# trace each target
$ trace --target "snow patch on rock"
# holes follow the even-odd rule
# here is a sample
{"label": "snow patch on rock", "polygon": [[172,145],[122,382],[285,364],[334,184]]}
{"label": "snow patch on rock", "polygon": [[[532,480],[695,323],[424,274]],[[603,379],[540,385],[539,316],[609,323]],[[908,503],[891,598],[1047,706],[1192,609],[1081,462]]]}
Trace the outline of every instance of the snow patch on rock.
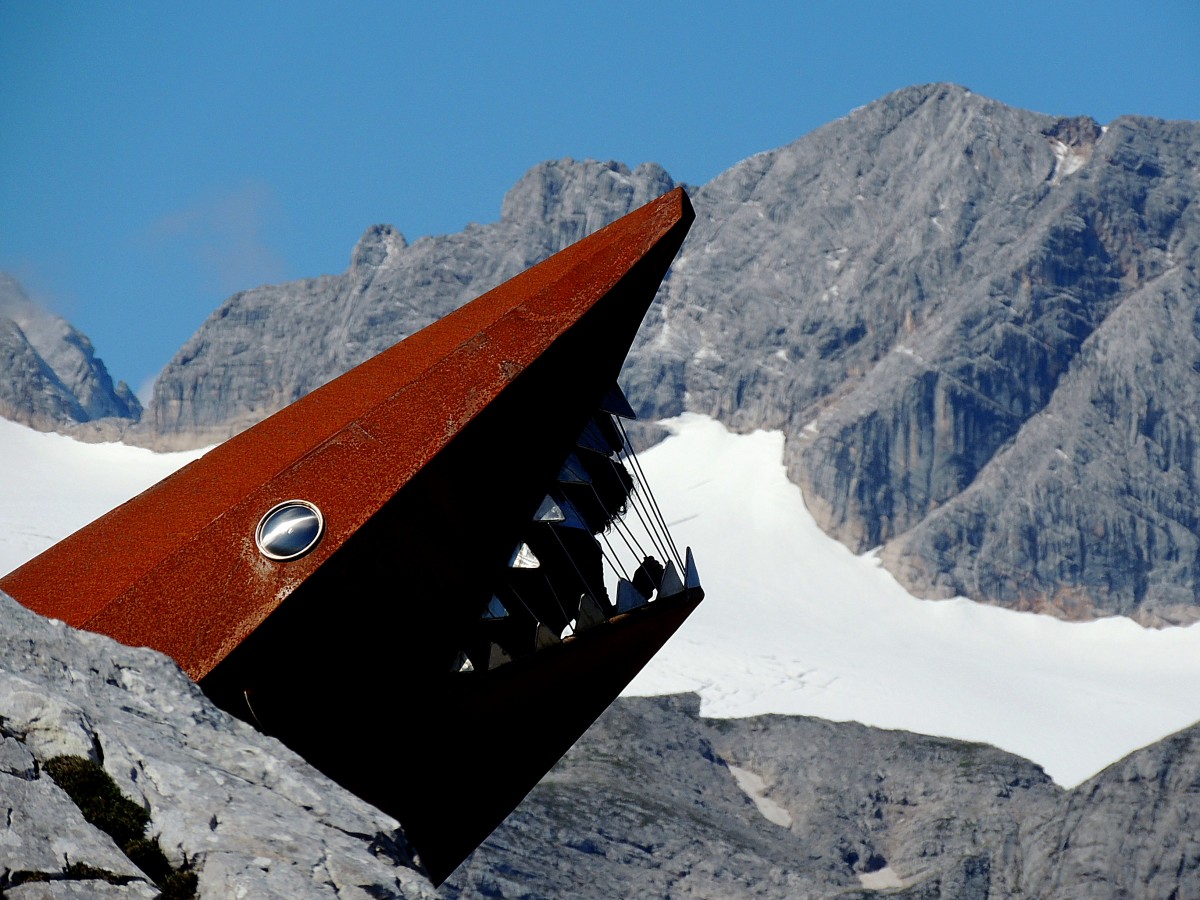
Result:
{"label": "snow patch on rock", "polygon": [[752,800],[759,811],[767,820],[784,828],[790,828],[793,820],[790,812],[766,795],[767,785],[762,777],[751,771],[729,764],[728,768],[739,788]]}

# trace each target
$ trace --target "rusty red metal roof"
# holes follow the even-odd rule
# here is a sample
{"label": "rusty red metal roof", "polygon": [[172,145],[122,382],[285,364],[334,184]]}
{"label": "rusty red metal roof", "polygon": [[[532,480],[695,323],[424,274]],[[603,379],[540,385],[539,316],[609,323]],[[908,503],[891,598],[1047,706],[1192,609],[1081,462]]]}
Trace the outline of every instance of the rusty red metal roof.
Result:
{"label": "rusty red metal roof", "polygon": [[[574,616],[588,597],[598,615],[565,637],[534,638],[546,625],[530,616],[527,652],[493,664],[488,654],[468,673],[457,663],[507,576],[510,559],[612,388],[635,333],[694,216],[687,196],[677,189],[496,288],[225,443],[0,580],[0,588],[42,614],[172,655],[218,705],[279,738],[325,773],[399,819],[434,881],[442,881],[509,812],[684,620],[704,596],[688,552],[683,581],[660,581],[654,601],[635,608],[600,604],[605,587],[572,581]],[[296,558],[260,551],[254,533],[266,514],[291,499],[323,517],[324,533],[312,549]],[[583,555],[559,563],[567,572]]]}
{"label": "rusty red metal roof", "polygon": [[[1,579],[0,588],[38,612],[134,645],[146,645],[171,655],[196,680],[217,665],[556,341],[586,317],[611,319],[605,341],[619,332],[619,367],[654,288],[628,323],[600,309],[621,302],[619,284],[651,259],[656,286],[694,216],[685,193],[677,189],[515,277],[233,438]],[[255,527],[266,510],[296,496],[312,502],[324,512],[326,532],[313,551],[283,565],[261,556],[254,542]]]}

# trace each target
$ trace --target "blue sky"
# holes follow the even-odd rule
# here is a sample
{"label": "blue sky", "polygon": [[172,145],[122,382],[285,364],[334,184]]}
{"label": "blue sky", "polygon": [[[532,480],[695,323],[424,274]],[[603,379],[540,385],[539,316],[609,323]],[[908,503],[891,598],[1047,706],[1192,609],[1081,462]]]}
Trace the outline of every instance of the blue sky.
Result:
{"label": "blue sky", "polygon": [[502,195],[532,164],[562,156],[660,163],[678,180],[700,184],[752,153],[781,146],[873,99],[910,84],[951,80],[1008,104],[1052,114],[1088,114],[1103,122],[1125,113],[1200,120],[1200,5],[1192,0],[1081,3],[799,2],[412,3],[40,2],[0,0],[0,266],[90,336],[113,374],[141,390],[220,301],[239,288],[344,270],[355,241],[371,223],[394,223],[410,240],[497,219]]}

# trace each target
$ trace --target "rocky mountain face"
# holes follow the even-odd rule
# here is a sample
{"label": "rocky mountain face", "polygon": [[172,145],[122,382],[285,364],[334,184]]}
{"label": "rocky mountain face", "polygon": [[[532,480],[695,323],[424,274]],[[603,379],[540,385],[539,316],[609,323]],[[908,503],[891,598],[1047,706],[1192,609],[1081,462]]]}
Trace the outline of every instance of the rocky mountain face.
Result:
{"label": "rocky mountain face", "polygon": [[[123,795],[150,814],[148,833],[173,865],[196,875],[198,897],[314,898],[491,897],[821,897],[994,898],[1022,895],[1050,898],[1188,897],[1200,891],[1200,724],[1138,752],[1068,792],[1054,785],[1037,765],[987,746],[805,718],[772,716],[741,720],[702,720],[696,696],[618,700],[513,814],[437,893],[422,875],[397,823],[342,790],[277,742],[215,708],[168,658],[41,618],[0,594],[0,896],[13,899],[158,896],[155,885],[50,777],[50,760],[68,755],[98,762]],[[314,709],[314,728],[337,724]]]}
{"label": "rocky mountain face", "polygon": [[431,884],[418,873],[396,822],[331,783],[284,746],[215,708],[172,660],[150,650],[127,648],[103,636],[78,631],[36,615],[0,592],[0,895],[12,900],[40,898],[155,897],[160,892],[105,832],[92,825],[46,772],[46,762],[60,756],[84,757],[102,765],[123,794],[150,813],[150,831],[173,866],[185,866],[198,875],[198,896],[205,898],[362,898],[435,897]]}
{"label": "rocky mountain face", "polygon": [[354,249],[346,273],[238,293],[221,306],[179,352],[159,378],[139,438],[163,450],[202,446],[232,435],[587,234],[672,189],[675,184],[659,166],[644,165],[631,172],[623,165],[567,162],[543,164],[526,175],[505,199],[499,223],[470,227],[457,235],[422,238],[410,245],[391,225],[370,227]]}
{"label": "rocky mountain face", "polygon": [[60,317],[50,314],[33,303],[13,277],[0,271],[0,379],[0,416],[46,431],[60,431],[85,439],[114,439],[141,416],[141,404],[124,381],[115,385],[88,338]]}
{"label": "rocky mountain face", "polygon": [[695,697],[619,700],[441,891],[448,897],[855,897],[953,898],[964,900],[1021,896],[1052,898],[1185,897],[1200,892],[1200,788],[1200,725],[1134,754],[1069,792],[1054,785],[1037,766],[991,747],[805,718],[771,716],[740,720],[701,720]]}
{"label": "rocky mountain face", "polygon": [[[1195,436],[1200,425],[1200,288],[1196,267],[1200,217],[1200,124],[1124,117],[1103,128],[1088,119],[1061,119],[1013,109],[955,86],[935,85],[900,90],[783,148],[749,158],[691,193],[699,217],[626,366],[626,389],[641,414],[653,418],[690,410],[711,414],[737,429],[774,428],[787,433],[787,466],[823,527],[859,552],[881,546],[884,561],[914,593],[932,597],[957,596],[1073,617],[1124,613],[1147,624],[1186,623],[1200,616],[1200,465]],[[673,186],[662,168],[565,160],[536,166],[507,194],[499,222],[409,244],[388,225],[367,230],[345,273],[236,294],[213,314],[165,370],[136,440],[165,448],[207,444],[247,426],[545,256]]]}
{"label": "rocky mountain face", "polygon": [[1195,515],[1200,344],[1191,323],[1200,312],[1196,259],[1200,230],[1200,125],[1122,117],[1103,130],[1088,119],[1056,119],[1005,107],[956,87],[931,86],[900,91],[784,148],[748,159],[700,189],[693,200],[701,215],[629,371],[647,413],[702,410],[741,428],[776,427],[788,434],[787,467],[823,528],[860,552],[882,545],[884,562],[918,595],[977,599],[1071,616],[1118,613],[1154,622],[1195,619],[1200,541]]}

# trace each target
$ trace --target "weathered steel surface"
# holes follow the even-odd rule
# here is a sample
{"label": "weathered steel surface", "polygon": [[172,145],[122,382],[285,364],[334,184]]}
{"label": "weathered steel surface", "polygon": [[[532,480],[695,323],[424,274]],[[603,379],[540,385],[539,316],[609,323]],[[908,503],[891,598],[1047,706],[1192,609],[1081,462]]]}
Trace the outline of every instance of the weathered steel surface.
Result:
{"label": "weathered steel surface", "polygon": [[[242,433],[0,580],[0,588],[40,613],[172,655],[218,704],[277,736],[327,774],[400,819],[436,881],[441,881],[501,821],[682,622],[704,595],[697,583],[624,616],[605,618],[566,642],[539,649],[494,670],[458,673],[454,664],[506,572],[508,560],[590,419],[611,391],[634,335],[694,216],[687,196],[678,189],[523,273]],[[294,559],[269,559],[255,544],[255,530],[265,513],[292,499],[312,504],[323,516],[323,535],[311,550]]]}
{"label": "weathered steel surface", "polygon": [[[223,444],[0,580],[0,587],[35,611],[134,645],[147,645],[173,656],[193,678],[201,679],[320,567],[527,368],[590,311],[621,300],[610,293],[645,258],[660,257],[659,271],[649,275],[655,288],[693,217],[686,195],[678,189],[503,284]],[[287,564],[263,559],[253,543],[254,530],[261,516],[275,504],[296,497],[315,503],[326,516],[326,535],[310,554]],[[630,298],[628,316],[589,338],[621,361],[654,290]]]}
{"label": "weathered steel surface", "polygon": [[[441,735],[437,743],[416,742],[403,756],[413,772],[451,772],[453,777],[421,779],[415,784],[390,783],[376,787],[377,804],[405,823],[406,835],[419,850],[432,879],[439,884],[494,830],[665,643],[702,600],[703,593],[698,591],[650,604],[626,616],[584,632],[565,643],[500,668],[476,691],[465,685],[453,701],[423,717]],[[386,747],[377,749],[381,766],[396,758]]]}

